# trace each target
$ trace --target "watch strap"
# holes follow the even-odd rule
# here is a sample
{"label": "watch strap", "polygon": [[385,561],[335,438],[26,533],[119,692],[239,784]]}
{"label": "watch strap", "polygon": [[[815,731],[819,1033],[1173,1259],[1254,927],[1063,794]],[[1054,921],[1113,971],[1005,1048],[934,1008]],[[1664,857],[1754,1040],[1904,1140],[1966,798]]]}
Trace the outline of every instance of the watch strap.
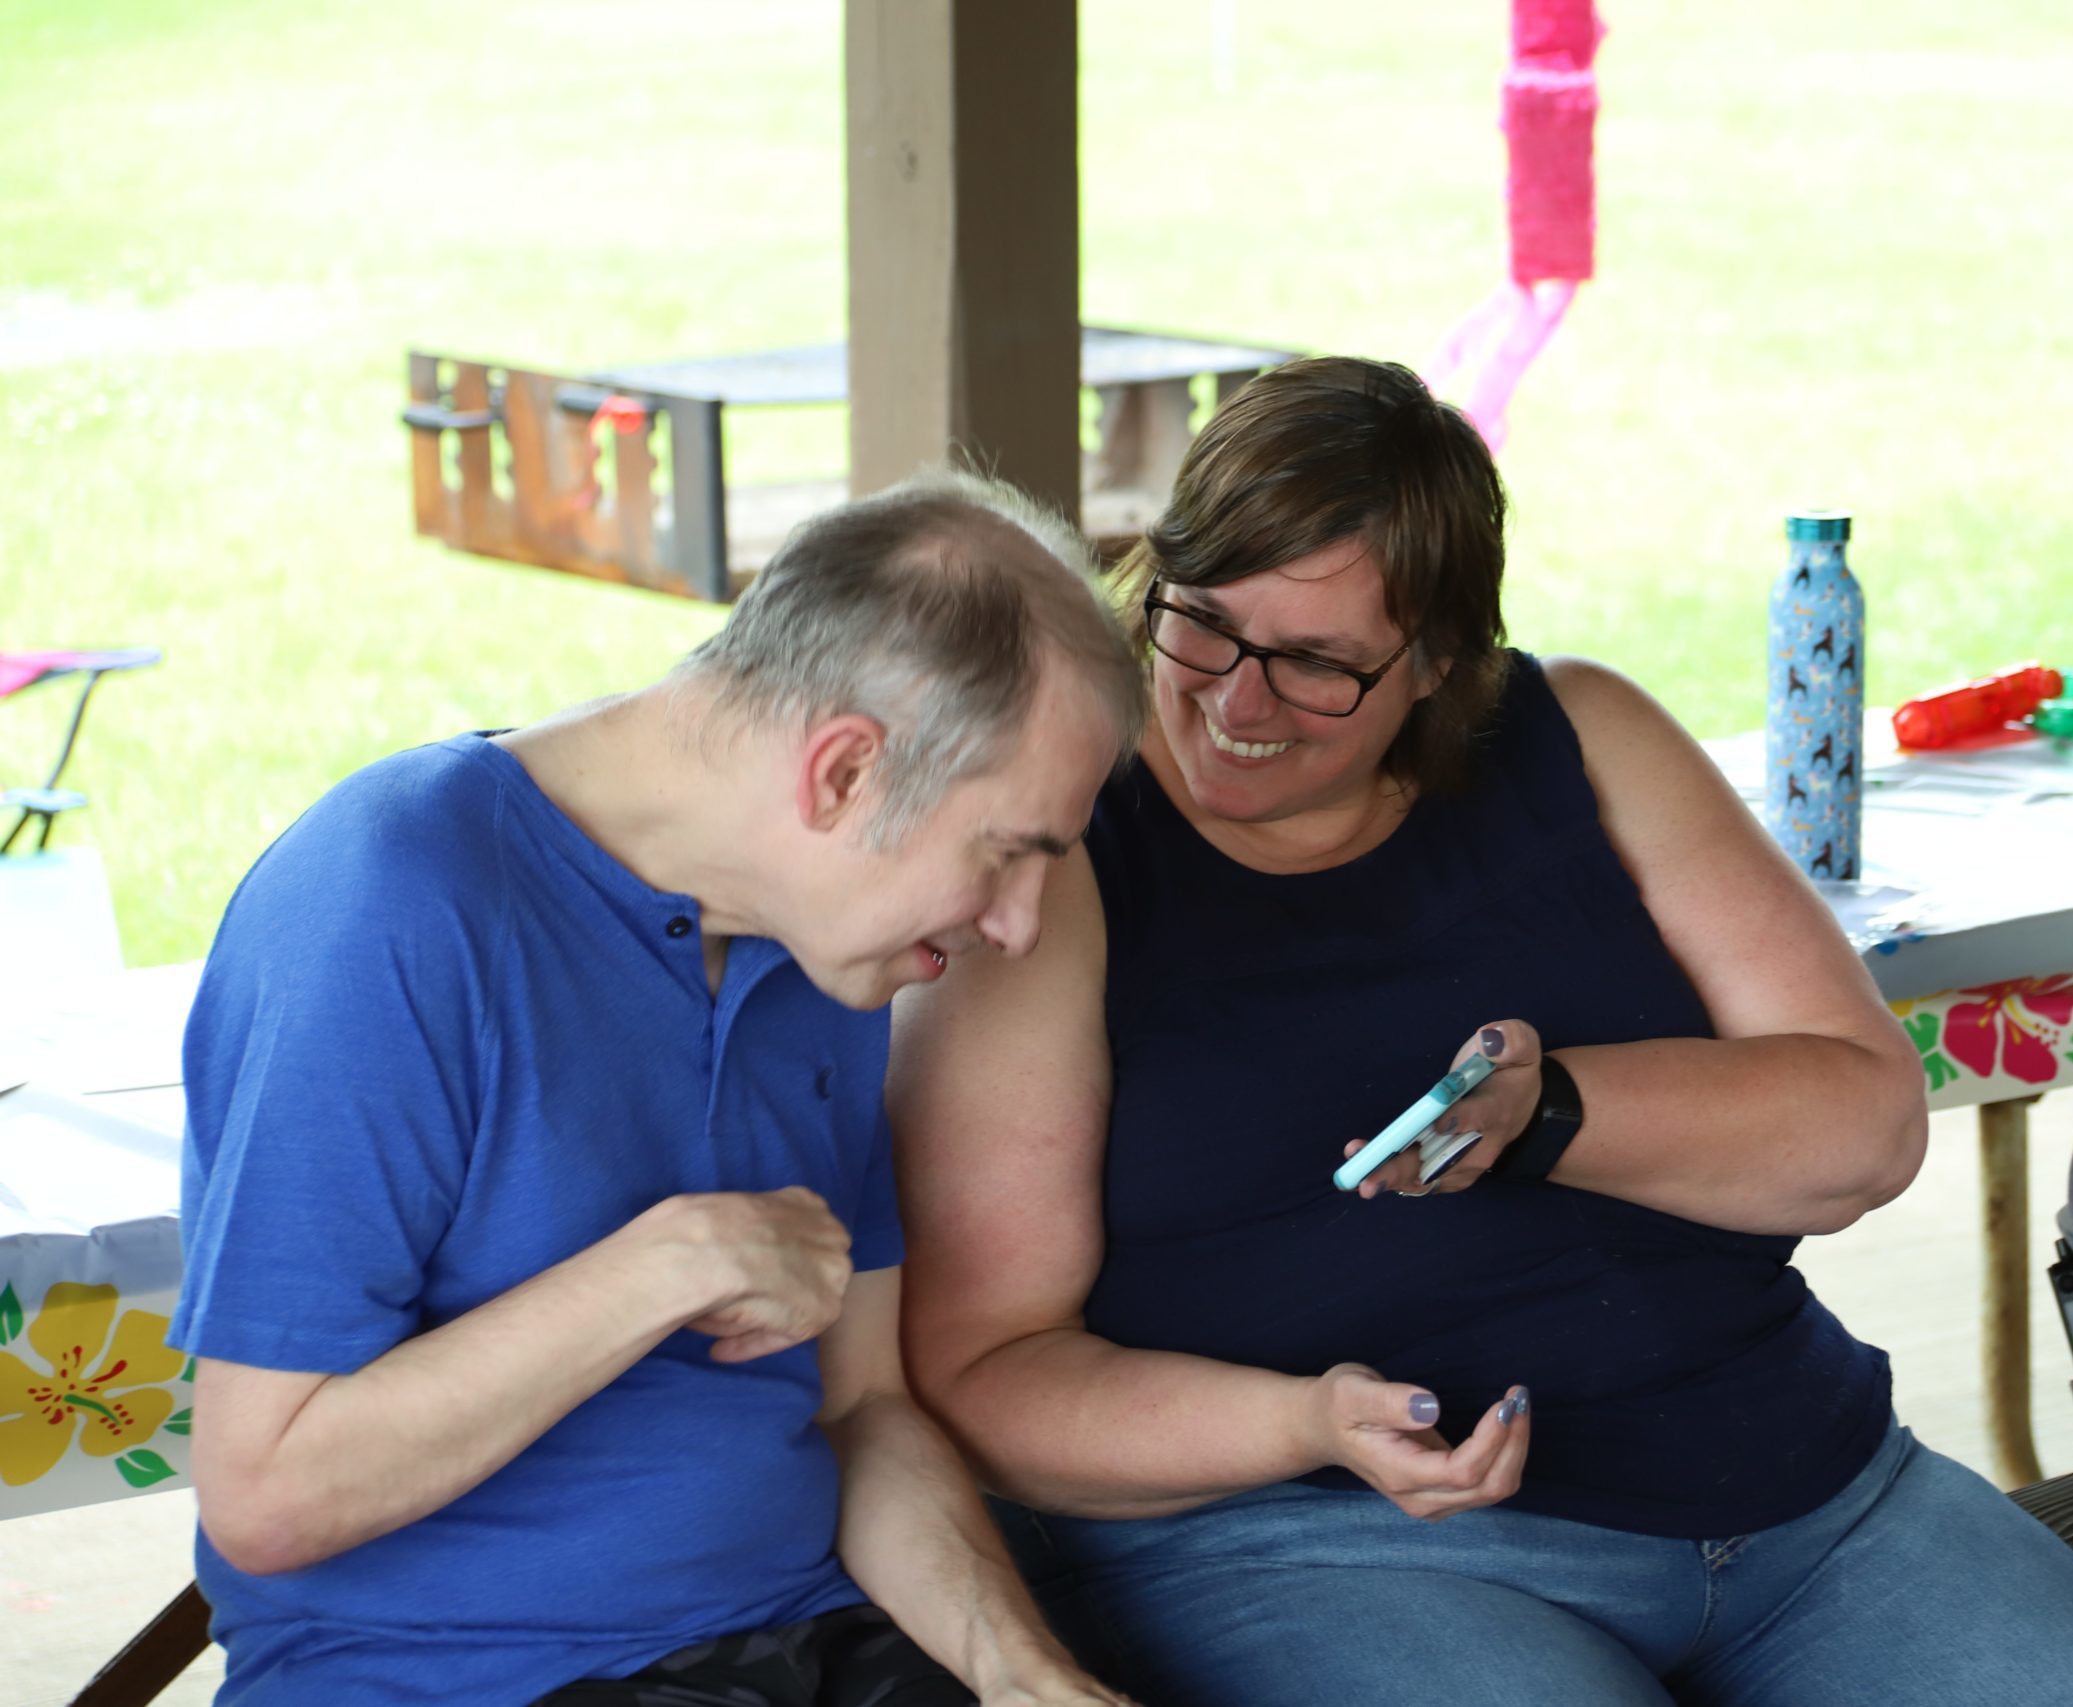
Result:
{"label": "watch strap", "polygon": [[1489,1177],[1520,1184],[1545,1180],[1581,1127],[1584,1118],[1581,1099],[1573,1077],[1558,1059],[1543,1055],[1540,1064],[1542,1092],[1533,1118],[1524,1131],[1501,1151],[1486,1171]]}

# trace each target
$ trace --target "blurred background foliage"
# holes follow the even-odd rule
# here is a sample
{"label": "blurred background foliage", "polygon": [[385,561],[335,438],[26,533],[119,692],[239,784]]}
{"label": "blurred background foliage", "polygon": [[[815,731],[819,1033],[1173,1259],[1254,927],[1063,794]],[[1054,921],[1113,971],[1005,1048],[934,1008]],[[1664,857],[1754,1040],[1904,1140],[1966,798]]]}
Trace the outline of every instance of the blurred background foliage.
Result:
{"label": "blurred background foliage", "polygon": [[[232,885],[270,838],[334,779],[383,752],[465,728],[507,724],[656,675],[715,622],[708,608],[450,554],[412,537],[401,400],[410,345],[560,370],[828,339],[844,328],[841,16],[837,0],[358,3],[343,0],[0,0],[0,646],[161,644],[164,667],[104,686],[71,778],[94,798],[59,834],[103,851],[133,965],[201,954]],[[1600,54],[1600,271],[1518,396],[1503,464],[1515,502],[1508,612],[1520,645],[1597,655],[1634,675],[1704,735],[1754,725],[1761,715],[1764,599],[1794,502],[1849,506],[1870,607],[1870,695],[1880,703],[2027,656],[2073,666],[2073,529],[2062,470],[2072,376],[2073,22],[2061,0],[1606,3],[1612,32]],[[1503,273],[1502,144],[1494,126],[1508,15],[1504,1],[1087,0],[1082,6],[1083,311],[1089,320],[1419,361]],[[839,410],[736,415],[729,472],[744,480],[833,474],[844,461]],[[70,695],[47,687],[0,704],[0,779],[40,782]]]}

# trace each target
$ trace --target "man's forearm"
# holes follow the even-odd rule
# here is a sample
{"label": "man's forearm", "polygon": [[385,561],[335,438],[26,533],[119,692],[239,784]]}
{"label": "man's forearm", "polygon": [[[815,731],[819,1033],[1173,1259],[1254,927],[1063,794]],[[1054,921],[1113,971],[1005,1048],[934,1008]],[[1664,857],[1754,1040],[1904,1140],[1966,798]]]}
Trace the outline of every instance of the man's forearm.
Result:
{"label": "man's forearm", "polygon": [[571,1410],[645,1355],[690,1313],[660,1280],[660,1265],[638,1222],[454,1320],[404,1342],[350,1374],[319,1378],[260,1451],[247,1438],[229,1442],[225,1414],[274,1397],[278,1373],[204,1363],[197,1399],[196,1468],[204,1528],[234,1565],[260,1572],[302,1568],[406,1525],[448,1504],[510,1461]]}
{"label": "man's forearm", "polygon": [[1074,1670],[1073,1662],[1047,1628],[1006,1552],[966,1466],[944,1434],[905,1396],[888,1394],[863,1399],[841,1418],[824,1424],[841,1462],[843,1491],[838,1551],[852,1577],[916,1642],[981,1695],[989,1698],[1018,1685],[1034,1694],[1041,1679]]}

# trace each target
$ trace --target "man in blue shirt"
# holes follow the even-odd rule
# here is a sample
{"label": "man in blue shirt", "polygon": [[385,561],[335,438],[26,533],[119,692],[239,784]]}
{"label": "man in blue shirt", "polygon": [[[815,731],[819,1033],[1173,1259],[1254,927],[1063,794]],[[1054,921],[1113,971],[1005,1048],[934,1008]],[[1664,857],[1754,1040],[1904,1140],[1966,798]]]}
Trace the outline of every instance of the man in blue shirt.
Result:
{"label": "man in blue shirt", "polygon": [[952,1448],[907,1398],[897,1344],[900,1238],[881,1099],[889,997],[965,953],[1030,949],[1046,870],[1082,833],[1098,786],[1139,730],[1140,673],[1092,583],[1077,538],[996,483],[937,475],[833,512],[797,532],[741,601],[726,629],[661,682],[499,736],[464,736],[382,760],[335,787],[267,852],[232,899],[187,1034],[186,1282],[170,1338],[198,1356],[193,1469],[202,1512],[197,1571],[230,1661],[223,1703],[602,1702],[1117,1703],[1043,1631]]}

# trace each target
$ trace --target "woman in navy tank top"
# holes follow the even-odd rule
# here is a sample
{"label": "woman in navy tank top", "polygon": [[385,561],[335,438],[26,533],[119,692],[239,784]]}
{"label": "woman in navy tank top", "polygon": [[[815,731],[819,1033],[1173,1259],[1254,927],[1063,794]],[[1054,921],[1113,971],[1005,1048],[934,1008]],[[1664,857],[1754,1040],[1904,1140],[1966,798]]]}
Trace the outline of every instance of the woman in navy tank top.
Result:
{"label": "woman in navy tank top", "polygon": [[[1389,1702],[2038,1703],[2073,1700],[2073,1552],[1978,1477],[1918,1445],[1892,1418],[1885,1356],[1851,1338],[1789,1264],[1798,1237],[1842,1228],[1907,1186],[1927,1131],[1916,1056],[1818,899],[1680,728],[1636,686],[1601,666],[1507,651],[1499,605],[1505,497],[1482,440],[1401,366],[1317,359],[1263,375],[1210,420],[1122,579],[1147,647],[1154,715],[1142,757],[1104,790],[1085,843],[1047,888],[1042,943],[1023,964],[967,964],[898,1008],[891,1082],[909,1237],[907,1345],[913,1379],[986,1473],[1019,1561],[1085,1663],[1157,1707]],[[1425,1187],[1414,1149],[1344,1193],[1333,1170],[1445,1072],[1480,1056],[1492,1070],[1442,1121],[1448,1135],[1481,1134]]]}

